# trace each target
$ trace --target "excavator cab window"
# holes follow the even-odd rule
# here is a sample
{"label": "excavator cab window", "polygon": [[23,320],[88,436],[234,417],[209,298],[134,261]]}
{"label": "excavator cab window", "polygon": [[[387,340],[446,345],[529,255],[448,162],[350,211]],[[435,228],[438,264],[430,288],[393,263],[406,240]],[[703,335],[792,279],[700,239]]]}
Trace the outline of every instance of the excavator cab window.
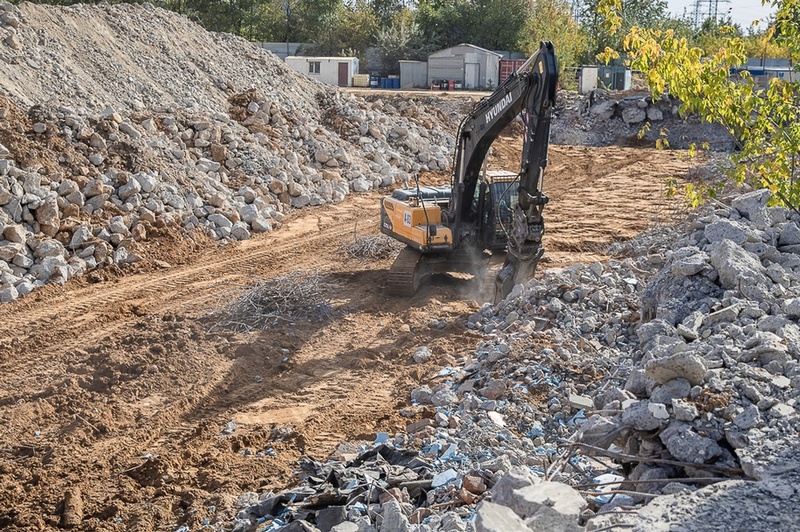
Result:
{"label": "excavator cab window", "polygon": [[516,182],[496,182],[491,185],[491,191],[494,204],[495,222],[505,225],[510,225],[513,220],[514,212],[519,202],[518,185]]}
{"label": "excavator cab window", "polygon": [[487,231],[491,244],[492,249],[505,247],[512,225],[515,210],[518,203],[518,183],[514,181],[501,181],[490,184],[487,191],[488,200],[487,211],[485,215],[484,225]]}

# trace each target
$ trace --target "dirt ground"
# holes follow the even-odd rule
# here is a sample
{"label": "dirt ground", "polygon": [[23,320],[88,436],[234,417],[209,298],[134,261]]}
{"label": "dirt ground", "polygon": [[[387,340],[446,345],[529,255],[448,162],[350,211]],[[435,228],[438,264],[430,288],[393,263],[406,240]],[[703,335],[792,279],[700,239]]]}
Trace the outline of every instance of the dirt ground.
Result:
{"label": "dirt ground", "polygon": [[[65,492],[70,489],[83,517],[79,530],[175,530],[180,524],[201,530],[203,522],[229,522],[239,493],[282,488],[291,483],[296,462],[304,454],[325,460],[341,440],[372,440],[377,431],[398,432],[410,421],[399,414],[412,388],[431,381],[434,368],[472,352],[479,337],[462,327],[466,318],[481,306],[468,279],[450,279],[424,289],[410,301],[386,297],[386,275],[392,259],[366,262],[346,258],[339,246],[353,238],[355,226],[360,235],[378,234],[378,193],[352,195],[344,204],[303,209],[289,217],[281,230],[224,248],[169,234],[150,243],[151,255],[164,260],[126,271],[108,271],[40,290],[0,309],[0,529],[45,530],[61,527]],[[545,267],[605,259],[605,246],[675,218],[680,206],[664,199],[664,177],[685,175],[689,164],[676,153],[642,149],[553,146],[544,188],[552,200],[546,209]],[[259,333],[236,333],[217,327],[214,313],[239,286],[299,269],[322,273],[336,316],[326,323],[285,322]],[[519,146],[515,139],[503,138],[495,144],[492,167],[514,160],[508,169],[516,170]],[[410,356],[419,345],[427,345],[436,356],[428,364],[414,364]],[[447,181],[447,176],[427,176],[424,181]]]}

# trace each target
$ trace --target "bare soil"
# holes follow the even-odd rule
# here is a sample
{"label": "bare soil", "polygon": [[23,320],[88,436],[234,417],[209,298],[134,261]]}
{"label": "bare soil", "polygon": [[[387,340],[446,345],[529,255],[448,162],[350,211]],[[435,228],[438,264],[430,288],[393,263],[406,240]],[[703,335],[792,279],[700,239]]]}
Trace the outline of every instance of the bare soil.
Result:
{"label": "bare soil", "polygon": [[[364,262],[347,258],[339,246],[358,235],[378,234],[378,193],[351,196],[344,204],[304,209],[290,216],[280,231],[223,248],[168,232],[150,242],[149,256],[159,258],[130,270],[106,270],[66,284],[49,286],[0,310],[0,529],[47,530],[61,527],[65,491],[77,491],[83,519],[77,530],[174,530],[181,523],[197,529],[205,520],[227,522],[235,510],[235,498],[243,492],[278,489],[291,484],[297,460],[304,454],[325,460],[341,440],[371,440],[377,431],[400,432],[410,420],[399,416],[411,389],[432,379],[435,367],[472,352],[479,337],[462,326],[466,318],[481,307],[471,279],[446,278],[407,301],[386,296],[386,278],[391,259]],[[681,207],[664,197],[663,180],[668,176],[685,176],[689,164],[676,153],[644,149],[553,146],[545,183],[550,202],[546,209],[545,267],[606,259],[605,247],[653,226],[673,221]],[[323,274],[336,317],[324,323],[279,322],[274,328],[258,333],[236,333],[217,327],[217,309],[256,278],[270,278],[299,268]],[[518,141],[509,137],[496,142],[491,166],[519,161]],[[410,356],[419,345],[427,345],[435,355],[426,365],[415,364]],[[427,175],[424,182],[447,182],[447,175]],[[224,429],[231,420],[236,426],[228,435]]]}

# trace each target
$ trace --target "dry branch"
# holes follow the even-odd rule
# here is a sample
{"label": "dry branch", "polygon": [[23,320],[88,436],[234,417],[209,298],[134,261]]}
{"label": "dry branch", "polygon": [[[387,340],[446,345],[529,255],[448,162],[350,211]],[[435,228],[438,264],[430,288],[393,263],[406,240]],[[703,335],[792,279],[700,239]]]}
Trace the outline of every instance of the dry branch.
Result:
{"label": "dry branch", "polygon": [[[563,441],[568,446],[580,447],[587,451],[611,458],[620,460],[624,462],[643,463],[657,463],[682,467],[692,467],[696,469],[704,469],[725,474],[738,475],[744,474],[742,469],[712,465],[713,464],[696,463],[673,460],[664,459],[657,457],[643,457],[625,454],[616,452],[602,448],[579,442]],[[668,482],[673,479],[667,479]]]}
{"label": "dry branch", "polygon": [[240,332],[248,332],[267,329],[281,320],[286,321],[301,319],[312,321],[324,321],[332,315],[333,308],[325,297],[325,288],[320,275],[312,272],[304,271],[295,271],[277,278],[262,280],[246,290],[237,294],[223,294],[224,301],[229,301],[218,314],[220,319],[213,327],[221,327]]}
{"label": "dry branch", "polygon": [[400,251],[404,245],[398,241],[384,235],[377,236],[361,237],[355,236],[353,241],[341,244],[340,248],[349,258],[365,260],[376,260],[388,258]]}

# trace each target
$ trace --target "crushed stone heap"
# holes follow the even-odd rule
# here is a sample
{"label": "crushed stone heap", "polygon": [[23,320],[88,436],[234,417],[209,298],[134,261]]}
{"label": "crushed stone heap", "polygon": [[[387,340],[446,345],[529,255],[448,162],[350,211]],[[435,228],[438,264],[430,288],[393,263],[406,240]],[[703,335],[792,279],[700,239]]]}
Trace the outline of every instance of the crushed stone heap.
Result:
{"label": "crushed stone heap", "polygon": [[616,145],[629,146],[655,146],[657,141],[666,141],[672,149],[687,149],[693,144],[699,147],[705,145],[712,152],[731,152],[734,148],[734,139],[724,127],[718,124],[705,122],[697,115],[683,116],[680,111],[681,102],[665,94],[655,100],[648,91],[610,91],[598,89],[584,95],[562,92],[554,112],[551,142],[556,144],[596,146]]}
{"label": "crushed stone heap", "polygon": [[0,301],[10,301],[49,281],[63,282],[96,267],[127,264],[147,258],[140,244],[165,230],[182,229],[223,241],[244,240],[254,232],[272,231],[290,209],[342,201],[346,195],[409,180],[415,172],[448,168],[454,141],[445,117],[407,98],[394,106],[379,100],[370,103],[313,80],[286,67],[276,56],[232,35],[209,33],[185,18],[148,4],[58,7],[0,2],[0,99]]}
{"label": "crushed stone heap", "polygon": [[[281,494],[245,494],[234,530],[436,531],[563,530],[730,530],[790,530],[800,507],[797,496],[800,377],[800,258],[800,216],[784,208],[767,207],[770,191],[760,190],[736,198],[731,205],[702,210],[684,229],[664,228],[643,234],[610,250],[621,259],[549,270],[525,286],[518,285],[505,301],[470,316],[466,326],[484,335],[473,355],[444,367],[411,393],[411,405],[400,413],[416,419],[399,435],[380,434],[371,445],[342,444],[331,462],[301,461],[302,486]],[[433,356],[425,346],[408,355],[420,364]],[[748,508],[746,515],[733,509]]]}

